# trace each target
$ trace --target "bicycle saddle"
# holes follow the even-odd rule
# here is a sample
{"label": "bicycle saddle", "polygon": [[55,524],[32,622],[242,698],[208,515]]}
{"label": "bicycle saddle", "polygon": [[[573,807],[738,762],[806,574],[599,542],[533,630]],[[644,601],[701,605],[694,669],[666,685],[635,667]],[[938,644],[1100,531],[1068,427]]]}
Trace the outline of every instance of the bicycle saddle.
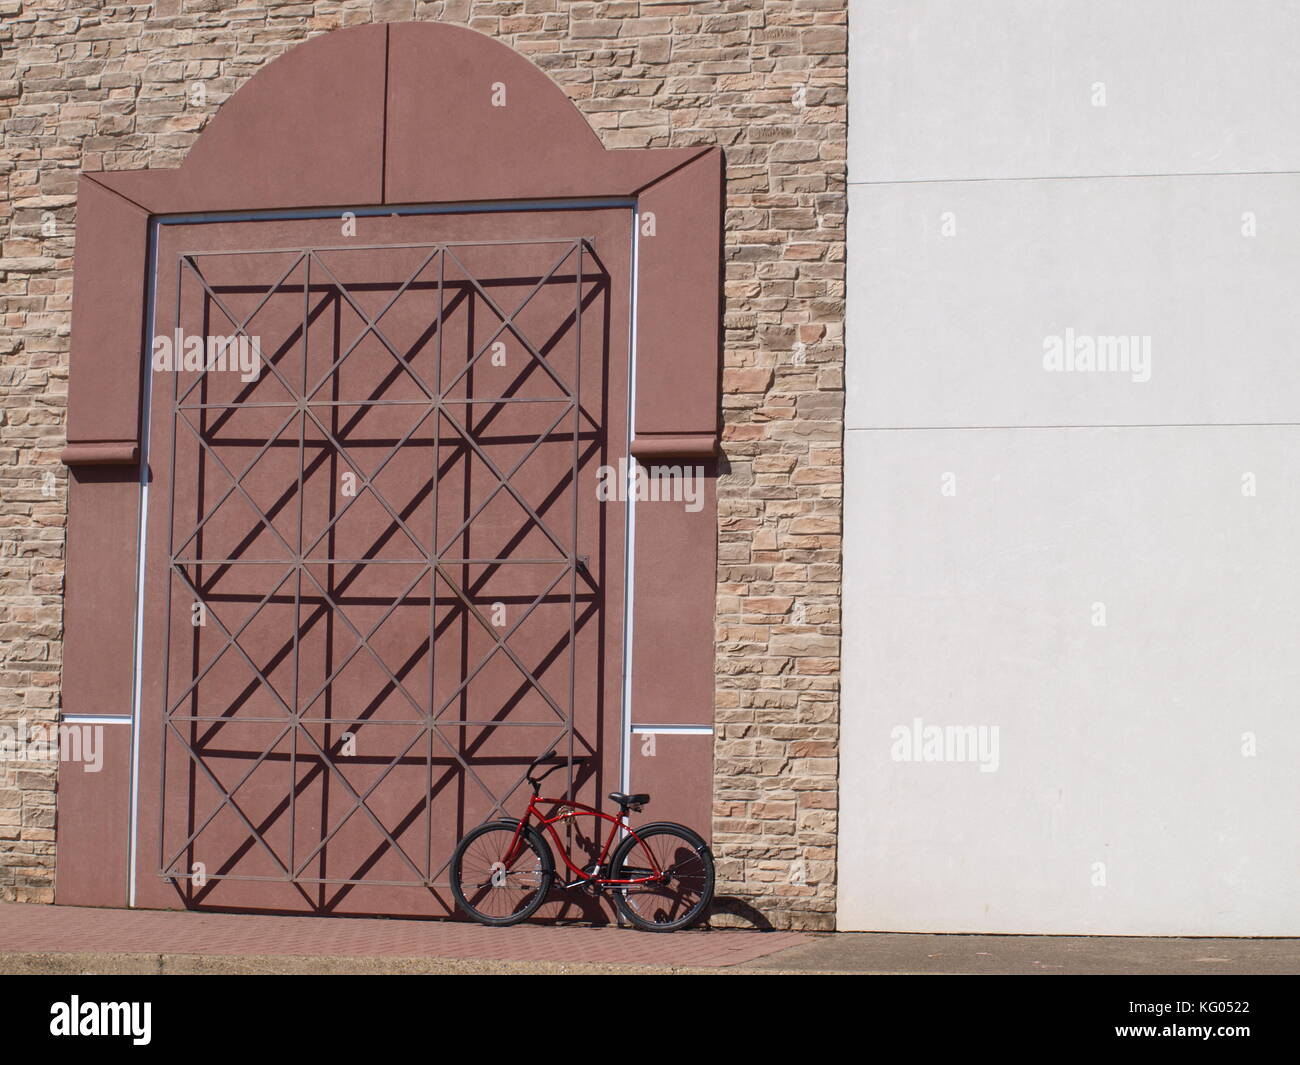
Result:
{"label": "bicycle saddle", "polygon": [[609,798],[617,804],[625,811],[630,807],[635,809],[639,808],[650,801],[650,795],[642,793],[634,794],[626,794],[617,792],[609,793]]}

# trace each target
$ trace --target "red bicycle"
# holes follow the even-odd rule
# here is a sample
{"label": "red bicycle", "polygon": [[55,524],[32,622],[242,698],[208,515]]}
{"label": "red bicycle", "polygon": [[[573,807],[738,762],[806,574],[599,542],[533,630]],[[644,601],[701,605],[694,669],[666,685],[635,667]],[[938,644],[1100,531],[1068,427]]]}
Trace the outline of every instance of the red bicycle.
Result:
{"label": "red bicycle", "polygon": [[[679,823],[657,822],[634,831],[627,823],[628,810],[639,811],[651,800],[649,794],[609,794],[621,810],[617,817],[571,800],[539,797],[541,781],[566,763],[560,762],[535,779],[533,770],[556,755],[554,749],[533,761],[525,773],[533,794],[523,819],[502,819],[482,824],[459,841],[451,862],[451,889],[458,904],[474,921],[493,926],[511,925],[530,917],[542,904],[557,879],[551,849],[531,822],[534,817],[552,838],[567,869],[576,878],[563,887],[581,887],[598,896],[609,890],[621,914],[640,930],[668,932],[688,927],[705,913],[714,891],[714,864],[708,846],[699,835]],[[611,822],[610,832],[597,859],[581,868],[575,865],[554,826],[583,815]],[[615,847],[620,832],[627,834]],[[541,807],[550,807],[549,817]]]}

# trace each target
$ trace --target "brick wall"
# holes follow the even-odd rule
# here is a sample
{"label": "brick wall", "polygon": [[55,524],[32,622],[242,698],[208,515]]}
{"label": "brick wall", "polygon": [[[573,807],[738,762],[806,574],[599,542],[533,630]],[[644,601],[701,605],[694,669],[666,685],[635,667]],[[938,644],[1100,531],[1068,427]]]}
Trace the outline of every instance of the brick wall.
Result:
{"label": "brick wall", "polygon": [[[57,715],[65,481],[57,456],[62,444],[77,173],[87,170],[176,166],[216,106],[269,60],[316,33],[369,21],[440,20],[469,26],[514,46],[563,86],[609,147],[720,145],[727,151],[725,459],[720,487],[715,848],[731,923],[750,923],[753,909],[776,926],[832,927],[834,903],[838,680],[847,40],[847,0],[612,0],[600,4],[553,0],[356,0],[290,3],[172,0],[133,4],[0,0],[0,235],[3,328],[0,338],[0,721],[49,722]],[[50,765],[0,761],[0,899],[48,901],[52,898],[54,770]]]}

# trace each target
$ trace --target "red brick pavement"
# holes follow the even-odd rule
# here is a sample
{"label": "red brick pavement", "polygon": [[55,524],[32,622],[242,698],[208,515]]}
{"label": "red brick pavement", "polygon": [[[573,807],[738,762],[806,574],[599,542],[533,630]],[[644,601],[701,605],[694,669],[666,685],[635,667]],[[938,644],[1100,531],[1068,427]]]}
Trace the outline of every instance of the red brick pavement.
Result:
{"label": "red brick pavement", "polygon": [[463,922],[254,915],[111,909],[0,903],[0,951],[22,952],[377,957],[397,957],[690,966],[727,966],[751,961],[810,939],[802,933],[719,930],[659,934],[612,928],[533,925],[493,928]]}

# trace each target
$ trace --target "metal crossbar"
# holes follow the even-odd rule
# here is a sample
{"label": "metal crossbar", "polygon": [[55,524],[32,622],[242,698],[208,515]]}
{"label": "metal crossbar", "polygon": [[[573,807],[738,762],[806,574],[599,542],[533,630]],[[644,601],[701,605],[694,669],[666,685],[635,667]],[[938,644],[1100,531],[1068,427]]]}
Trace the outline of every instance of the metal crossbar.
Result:
{"label": "metal crossbar", "polygon": [[[232,401],[208,401],[208,369],[181,388],[181,374],[172,375],[167,623],[159,816],[159,876],[184,882],[213,820],[229,808],[249,835],[245,843],[268,853],[278,872],[271,875],[241,874],[222,864],[207,879],[269,881],[304,886],[377,884],[432,887],[450,859],[436,863],[426,830],[423,856],[412,855],[369,804],[376,790],[423,740],[427,789],[401,824],[408,826],[432,815],[434,748],[480,790],[497,814],[525,779],[526,769],[505,791],[496,794],[470,761],[478,745],[449,739],[448,730],[509,727],[543,730],[546,743],[529,742],[520,763],[563,740],[569,757],[569,787],[573,787],[575,676],[579,602],[596,598],[579,591],[578,498],[583,422],[600,427],[581,402],[581,329],[584,310],[609,284],[589,238],[359,246],[182,253],[177,261],[175,323],[182,325],[182,291],[197,284],[206,319],[215,312],[243,339],[274,297],[301,294],[301,320],[262,366],[272,377],[249,383]],[[385,724],[410,726],[413,735],[361,791],[306,725],[356,728]],[[400,250],[427,252],[377,313],[369,316],[322,252]],[[430,594],[427,645],[429,704],[411,691],[409,663],[394,671],[371,641],[427,579]],[[464,262],[471,246],[541,246],[559,254],[510,312]],[[503,632],[487,620],[454,568],[486,567],[476,585],[504,566],[549,567],[553,572]],[[359,813],[371,824],[380,847],[398,857],[411,879],[310,875],[340,831]],[[536,529],[557,550],[554,557],[481,556],[457,546],[490,504],[504,493],[519,507],[524,520],[518,535]],[[385,683],[368,710],[395,694],[414,711],[411,721],[369,715],[308,717],[354,660],[364,655],[377,666]],[[568,535],[548,518],[554,499],[534,507],[515,482],[532,455],[558,435],[573,442],[566,487],[571,497]],[[305,532],[304,504],[309,427],[322,438],[311,440],[356,474],[357,490],[336,510],[331,496],[329,521],[319,532]],[[205,257],[287,255],[293,259],[244,317],[231,310],[227,287],[204,275]],[[494,462],[475,434],[510,404],[555,403],[559,412],[506,469]],[[364,494],[381,507],[388,521],[372,552],[400,533],[409,557],[334,557],[333,533]],[[340,440],[367,410],[416,407],[417,418],[367,474]],[[466,661],[449,696],[434,698],[437,636],[456,616],[485,630],[492,645],[472,667]],[[439,535],[439,481],[462,458],[477,461],[495,482],[445,541]],[[350,805],[311,841],[297,839],[301,758],[312,759],[311,773],[341,784]],[[384,470],[432,420],[433,473],[407,505],[395,506],[376,482]],[[347,588],[375,565],[407,565],[418,571],[371,623],[358,627],[345,609]],[[445,316],[467,299],[480,301],[498,321],[449,381],[443,384]],[[514,336],[529,359],[510,387],[491,397],[451,396],[503,334]],[[493,717],[443,719],[492,660],[507,658],[520,678],[516,694]],[[275,735],[229,786],[220,780],[205,757],[211,741],[230,724],[257,725]],[[202,775],[218,796],[211,810],[197,811],[191,782],[185,838],[168,844],[168,748],[180,746],[188,776]],[[437,274],[430,328],[408,352],[386,334],[381,322],[429,270]],[[187,678],[173,679],[173,598],[187,611],[198,602],[219,633],[215,651],[199,662],[196,641]],[[280,410],[287,414],[243,465],[224,460],[216,432],[239,410]],[[567,582],[568,628],[535,666],[510,644],[513,636]],[[518,319],[538,294],[558,282],[567,263],[574,275],[573,310],[546,339],[528,337]],[[176,487],[179,439],[198,446],[189,475],[223,480],[215,501],[178,530]],[[258,825],[236,797],[267,761],[287,758],[290,769],[286,801]],[[371,336],[394,361],[388,376],[366,396],[338,398],[339,371]],[[251,566],[275,567],[273,581],[242,622],[228,621],[217,587],[223,574]],[[296,475],[270,507],[260,505],[244,483],[276,444],[297,447]],[[258,662],[244,643],[249,628],[272,602],[287,601],[292,586],[293,634]],[[204,556],[203,545],[215,517],[236,496],[253,512],[255,523],[231,549]],[[203,706],[204,682],[232,655],[248,670],[249,683],[229,706]],[[301,637],[324,617],[331,636],[327,676],[304,688]],[[336,357],[315,381],[309,372],[309,329],[334,306]],[[507,715],[527,691],[537,694],[555,719],[511,722]],[[546,355],[570,329],[575,343],[571,382]],[[521,381],[539,369],[559,392],[551,398],[513,395]],[[551,691],[541,676],[557,654],[567,652],[567,691]],[[338,334],[338,308],[346,303],[364,327],[345,349]],[[409,520],[426,489],[432,523],[429,543],[411,528]],[[239,715],[242,705],[262,688],[282,714]],[[432,380],[419,374],[412,359],[431,335],[434,345]],[[390,382],[410,378],[423,395],[414,399],[384,398]],[[292,691],[285,697],[268,674],[291,658]],[[288,854],[279,851],[268,833],[280,816],[288,816]],[[355,642],[335,664],[332,643],[337,620]],[[296,498],[295,532],[284,534],[274,520]],[[275,379],[286,398],[254,399],[260,381]],[[301,344],[302,372],[292,382],[281,364]],[[453,614],[438,621],[439,582],[452,593]],[[269,533],[284,555],[267,558],[262,530]],[[261,538],[264,547],[251,558],[241,551]],[[304,624],[303,607],[308,598],[318,606]],[[344,407],[354,412],[341,430],[337,423]],[[448,262],[462,277],[448,284]],[[321,394],[334,381],[335,394]]]}

